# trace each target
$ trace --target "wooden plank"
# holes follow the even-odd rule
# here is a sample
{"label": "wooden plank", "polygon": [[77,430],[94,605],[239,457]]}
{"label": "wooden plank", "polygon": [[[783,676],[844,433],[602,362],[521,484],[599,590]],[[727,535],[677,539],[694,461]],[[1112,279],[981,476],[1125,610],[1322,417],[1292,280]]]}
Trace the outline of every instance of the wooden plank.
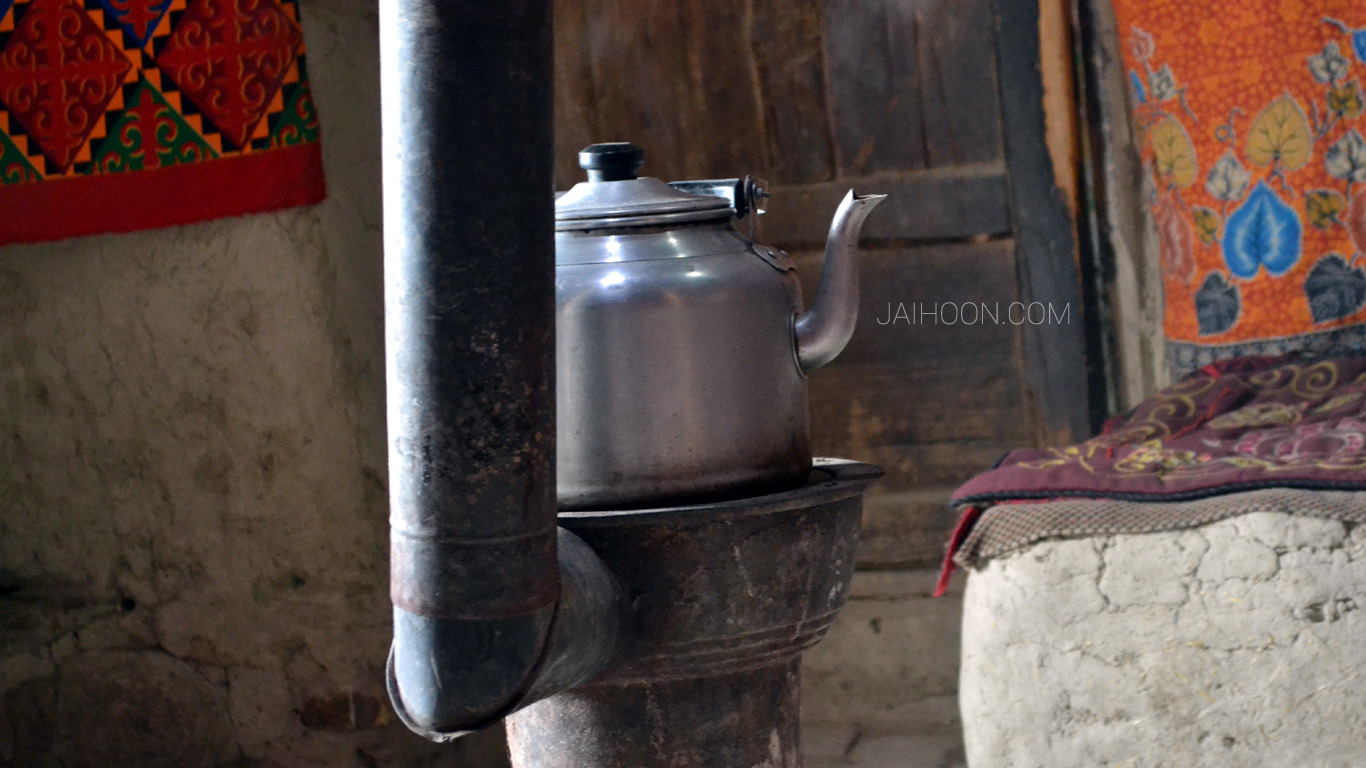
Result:
{"label": "wooden plank", "polygon": [[[1024,394],[1020,357],[1020,329],[1003,316],[1002,323],[909,324],[904,322],[878,324],[888,316],[887,304],[904,303],[919,309],[938,301],[986,300],[1007,304],[1017,299],[1013,242],[1007,240],[898,249],[866,249],[860,253],[862,311],[858,328],[846,351],[825,369],[813,372],[810,379],[813,439],[819,452],[831,452],[881,464],[889,473],[867,499],[860,548],[860,567],[903,567],[936,563],[956,515],[944,506],[952,487],[987,468],[1005,451],[1031,443],[1032,422]],[[808,252],[795,255],[808,298],[813,294],[820,253]]]}
{"label": "wooden plank", "polygon": [[[557,0],[557,181],[562,189],[581,178],[573,159],[577,149],[593,141],[632,140],[647,149],[645,173],[668,179],[755,173],[780,183],[814,183],[836,175],[836,152],[844,153],[843,171],[856,173],[1000,161],[1002,154],[998,111],[981,107],[995,102],[994,76],[982,44],[990,28],[983,0],[918,0],[908,3],[885,0],[753,0],[745,4],[714,0],[649,0],[625,5],[597,0]],[[952,221],[965,211],[942,207],[927,212],[932,219]]]}
{"label": "wooden plank", "polygon": [[985,43],[993,38],[993,24],[987,0],[958,0],[931,4],[928,9],[919,51],[924,82],[920,114],[925,126],[928,153],[927,164],[932,167],[978,163],[1000,162],[1003,158],[1003,138],[999,112],[994,56],[987,52]]}
{"label": "wooden plank", "polygon": [[598,140],[598,133],[594,122],[596,101],[592,85],[591,65],[586,48],[588,31],[583,0],[554,0],[555,76],[554,102],[555,160],[555,189],[565,190],[584,179],[584,173],[577,165],[577,154],[580,149]]}
{"label": "wooden plank", "polygon": [[1072,15],[1073,0],[1038,0],[1039,12],[1040,60],[1039,66],[1046,128],[1045,141],[1054,169],[1054,178],[1071,217],[1075,220],[1079,212],[1078,181],[1080,155],[1078,119],[1081,107],[1076,87],[1074,49],[1072,34]]}
{"label": "wooden plank", "polygon": [[[879,364],[899,361],[916,370],[954,365],[961,359],[980,363],[989,357],[996,362],[988,368],[1005,373],[1016,369],[1022,308],[1009,308],[1018,299],[1013,241],[999,240],[976,243],[956,243],[898,248],[864,247],[859,250],[860,317],[851,341],[830,367],[835,369],[856,364]],[[813,301],[818,288],[823,251],[800,251],[793,253],[807,302]]]}
{"label": "wooden plank", "polygon": [[1008,353],[1000,356],[978,355],[920,365],[905,362],[848,365],[814,373],[810,381],[813,427],[823,444],[856,445],[867,440],[893,445],[968,439],[987,439],[1027,446],[1032,436],[1014,355]]}
{"label": "wooden plank", "polygon": [[1010,220],[1008,188],[1004,168],[998,165],[976,165],[916,172],[878,174],[822,183],[775,187],[766,214],[759,219],[759,234],[768,241],[789,249],[823,246],[831,219],[841,199],[851,188],[861,193],[881,193],[889,196],[867,219],[862,234],[864,241],[889,240],[944,240],[1009,234]]}
{"label": "wooden plank", "polygon": [[[844,445],[833,447],[822,439],[813,443],[816,455],[845,457],[877,465],[887,472],[873,491],[877,494],[922,490],[932,487],[956,487],[991,467],[1004,455],[1022,446],[1018,441],[969,440],[934,443]],[[957,408],[952,402],[944,407]]]}
{"label": "wooden plank", "polygon": [[922,103],[917,52],[921,30],[916,27],[914,5],[896,0],[825,0],[824,5],[824,39],[838,164],[841,173],[864,174],[872,171],[918,169],[926,166],[926,135],[920,118]]}
{"label": "wooden plank", "polygon": [[820,3],[816,0],[753,0],[752,43],[762,98],[768,155],[765,167],[766,178],[773,182],[811,182],[831,179],[834,173],[833,143],[825,92],[824,58],[822,49]]}
{"label": "wooden plank", "polygon": [[[818,454],[845,456],[878,464],[889,472],[878,492],[900,492],[928,486],[955,486],[986,468],[1005,451],[1031,443],[1033,430],[1021,367],[1021,329],[1003,311],[995,321],[953,322],[921,319],[921,323],[887,322],[888,304],[919,308],[939,302],[988,302],[1007,306],[1017,299],[1013,242],[1009,240],[900,248],[864,248],[860,253],[861,320],[848,347],[832,364],[810,375],[813,448]],[[794,255],[807,300],[814,298],[819,272],[820,252],[799,252]]]}
{"label": "wooden plank", "polygon": [[840,172],[857,174],[880,170],[902,170],[996,161],[1002,158],[1002,136],[995,79],[995,59],[986,42],[992,39],[992,20],[986,0],[831,0],[825,3],[825,45]]}
{"label": "wooden plank", "polygon": [[647,152],[642,173],[668,180],[739,175],[762,168],[765,159],[763,130],[744,6],[712,0],[647,0],[626,4],[597,0],[585,0],[585,43],[591,76],[594,118],[598,141],[632,140]]}
{"label": "wooden plank", "polygon": [[644,148],[647,162],[640,173],[667,179],[686,178],[690,145],[705,133],[700,117],[692,107],[693,94],[689,78],[689,50],[686,36],[680,33],[685,24],[685,7],[669,0],[643,0],[627,4],[604,0],[585,0],[588,57],[594,86],[597,141],[631,141]]}
{"label": "wooden plank", "polygon": [[1039,69],[1039,17],[1036,3],[1010,0],[991,0],[998,25],[997,40],[1002,109],[1013,212],[1013,221],[1019,252],[1021,291],[1026,300],[1057,308],[1071,307],[1071,325],[1025,326],[1024,349],[1029,385],[1042,417],[1035,438],[1042,444],[1069,444],[1090,435],[1091,420],[1079,275],[1071,219],[1055,181],[1052,165],[1045,143],[1042,84]]}
{"label": "wooden plank", "polygon": [[865,500],[858,554],[859,569],[898,568],[937,565],[942,559],[946,543],[958,517],[958,512],[947,505],[952,490],[949,486],[901,493],[873,493]]}
{"label": "wooden plank", "polygon": [[1077,5],[1084,66],[1082,131],[1089,152],[1085,153],[1085,191],[1094,204],[1086,210],[1083,244],[1089,242],[1094,267],[1089,271],[1095,299],[1083,292],[1094,321],[1088,324],[1096,338],[1091,343],[1093,400],[1104,397],[1107,413],[1127,412],[1167,382],[1161,318],[1161,275],[1157,253],[1145,253],[1146,209],[1143,186],[1144,171],[1134,147],[1139,141],[1128,110],[1132,85],[1120,54],[1121,38],[1111,4],[1106,0],[1081,0]]}
{"label": "wooden plank", "polygon": [[[988,301],[1007,305],[1016,300],[1014,246],[1010,240],[891,249],[864,249],[860,254],[861,313],[859,326],[844,353],[826,368],[813,372],[810,379],[813,448],[818,454],[846,456],[881,465],[888,473],[874,495],[955,486],[987,468],[1006,451],[1028,444],[1033,434],[1020,366],[1020,327],[1008,321],[943,324],[934,322],[879,324],[888,315],[886,304],[931,305],[936,301]],[[923,505],[906,519],[887,516],[873,524],[883,532],[869,535],[902,539],[877,543],[879,562],[891,562],[889,552],[899,552],[895,562],[915,562],[934,547],[942,517],[927,516]],[[806,297],[812,299],[819,270],[819,252],[795,253]],[[919,531],[913,541],[902,535],[907,531]]]}
{"label": "wooden plank", "polygon": [[766,154],[753,50],[750,40],[747,3],[724,0],[683,0],[686,24],[683,31],[688,38],[690,86],[695,96],[690,107],[697,115],[696,132],[687,138],[690,159],[683,175],[674,178],[724,178],[756,173],[765,166]]}

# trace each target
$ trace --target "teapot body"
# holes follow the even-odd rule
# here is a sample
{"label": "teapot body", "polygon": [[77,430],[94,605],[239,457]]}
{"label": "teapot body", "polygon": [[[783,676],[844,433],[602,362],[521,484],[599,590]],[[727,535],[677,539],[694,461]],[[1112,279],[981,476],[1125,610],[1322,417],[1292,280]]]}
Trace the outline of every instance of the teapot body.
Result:
{"label": "teapot body", "polygon": [[560,505],[567,509],[624,508],[732,497],[796,486],[805,479],[811,467],[806,380],[796,356],[793,324],[802,307],[800,288],[790,261],[780,252],[752,244],[724,220],[669,227],[624,228],[595,232],[561,231],[556,233],[557,485]]}

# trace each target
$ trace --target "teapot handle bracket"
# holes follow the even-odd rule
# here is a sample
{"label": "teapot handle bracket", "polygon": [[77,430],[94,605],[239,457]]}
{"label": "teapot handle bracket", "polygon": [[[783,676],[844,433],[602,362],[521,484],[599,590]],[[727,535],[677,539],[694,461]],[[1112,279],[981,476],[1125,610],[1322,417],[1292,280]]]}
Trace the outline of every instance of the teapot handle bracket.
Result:
{"label": "teapot handle bracket", "polygon": [[743,219],[751,214],[762,215],[766,210],[766,201],[771,196],[767,189],[767,182],[751,176],[740,178],[677,181],[669,182],[670,186],[685,193],[721,197],[729,201],[736,219]]}

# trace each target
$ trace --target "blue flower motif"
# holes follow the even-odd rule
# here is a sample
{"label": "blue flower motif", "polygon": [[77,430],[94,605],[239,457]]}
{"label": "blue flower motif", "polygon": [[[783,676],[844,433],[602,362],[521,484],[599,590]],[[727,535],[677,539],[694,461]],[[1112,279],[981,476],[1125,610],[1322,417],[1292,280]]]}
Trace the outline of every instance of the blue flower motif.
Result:
{"label": "blue flower motif", "polygon": [[1216,335],[1226,332],[1235,325],[1241,313],[1240,294],[1237,285],[1229,285],[1222,273],[1210,272],[1193,298],[1197,315],[1198,331],[1200,336]]}
{"label": "blue flower motif", "polygon": [[1141,104],[1146,104],[1146,93],[1142,78],[1136,71],[1130,69],[1129,76],[1138,102]]}
{"label": "blue flower motif", "polygon": [[1358,59],[1366,64],[1366,29],[1354,30],[1351,38],[1353,51]]}
{"label": "blue flower motif", "polygon": [[1228,217],[1222,245],[1224,258],[1231,272],[1238,277],[1246,279],[1254,277],[1263,264],[1270,275],[1277,276],[1285,274],[1298,260],[1301,250],[1302,225],[1294,209],[1284,203],[1263,180],[1258,183],[1242,205]]}
{"label": "blue flower motif", "polygon": [[1305,279],[1304,291],[1309,302],[1313,322],[1317,324],[1339,319],[1352,315],[1366,305],[1366,272],[1359,267],[1352,267],[1346,258],[1336,253],[1329,253],[1317,261]]}

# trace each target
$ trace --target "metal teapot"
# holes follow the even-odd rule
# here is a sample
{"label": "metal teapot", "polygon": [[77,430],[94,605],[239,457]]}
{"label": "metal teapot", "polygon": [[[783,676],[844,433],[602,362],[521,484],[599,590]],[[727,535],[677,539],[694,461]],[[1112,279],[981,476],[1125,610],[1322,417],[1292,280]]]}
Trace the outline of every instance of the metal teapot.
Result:
{"label": "metal teapot", "polygon": [[732,222],[762,212],[763,188],[750,179],[665,183],[655,178],[636,178],[644,153],[629,143],[593,144],[578,155],[589,177],[556,200],[556,321],[558,498],[562,509],[621,508],[735,497],[795,486],[811,471],[806,374],[836,357],[854,332],[858,301],[856,249],[861,222],[884,195],[846,195],[830,228],[818,296],[805,313],[793,262],[782,251],[752,243]]}

